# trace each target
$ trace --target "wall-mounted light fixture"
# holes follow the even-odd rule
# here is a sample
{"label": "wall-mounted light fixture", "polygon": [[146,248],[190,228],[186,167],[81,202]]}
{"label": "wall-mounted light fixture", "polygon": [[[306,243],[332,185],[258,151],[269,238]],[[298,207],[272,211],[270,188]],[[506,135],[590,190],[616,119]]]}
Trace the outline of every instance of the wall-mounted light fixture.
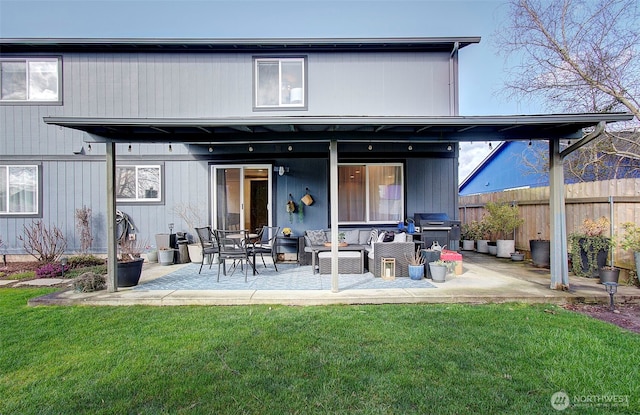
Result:
{"label": "wall-mounted light fixture", "polygon": [[250,145],[248,148],[249,153],[250,152],[253,152],[254,150],[253,146]]}
{"label": "wall-mounted light fixture", "polygon": [[447,148],[448,151],[452,151],[452,146],[450,145],[448,145]]}
{"label": "wall-mounted light fixture", "polygon": [[168,147],[168,151],[171,152],[173,151],[171,142]]}
{"label": "wall-mounted light fixture", "polygon": [[92,150],[91,143],[89,143],[87,147],[87,150],[90,151]]}
{"label": "wall-mounted light fixture", "polygon": [[287,166],[274,166],[274,172],[276,172],[279,174],[277,175],[283,176],[284,174],[289,172],[289,167]]}
{"label": "wall-mounted light fixture", "polygon": [[411,145],[408,146],[408,151],[412,151],[413,150],[413,146]]}
{"label": "wall-mounted light fixture", "polygon": [[208,150],[210,153],[214,151],[214,150],[213,146],[209,146]]}
{"label": "wall-mounted light fixture", "polygon": [[293,149],[293,148],[290,144],[288,147],[288,151],[292,151]]}
{"label": "wall-mounted light fixture", "polygon": [[368,146],[368,150],[370,151],[374,148],[373,147],[370,143]]}
{"label": "wall-mounted light fixture", "polygon": [[130,143],[128,146],[128,152],[132,152],[132,146]]}

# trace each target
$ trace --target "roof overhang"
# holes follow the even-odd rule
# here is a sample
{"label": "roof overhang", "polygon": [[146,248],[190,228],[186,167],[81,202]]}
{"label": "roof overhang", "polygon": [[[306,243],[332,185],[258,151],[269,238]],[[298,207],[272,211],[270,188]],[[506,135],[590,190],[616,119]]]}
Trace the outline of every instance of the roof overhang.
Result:
{"label": "roof overhang", "polygon": [[166,142],[196,144],[202,143],[215,144],[232,144],[236,142],[315,142],[334,140],[346,142],[351,141],[396,141],[443,142],[531,140],[548,140],[581,138],[584,129],[590,128],[601,122],[608,123],[632,120],[633,115],[629,113],[586,113],[579,114],[521,115],[512,116],[426,117],[306,116],[269,116],[218,118],[113,118],[91,117],[44,117],[44,123],[83,131],[91,135],[86,141],[105,142]]}
{"label": "roof overhang", "polygon": [[152,52],[173,53],[196,52],[218,53],[230,52],[234,53],[243,52],[255,53],[286,52],[299,53],[303,52],[368,51],[432,51],[450,52],[454,47],[459,48],[480,42],[480,37],[401,37],[399,38],[269,38],[265,39],[243,38],[215,39],[191,38],[56,38],[51,39],[39,38],[16,38],[0,39],[0,49],[4,53],[44,52],[48,51],[63,52]]}

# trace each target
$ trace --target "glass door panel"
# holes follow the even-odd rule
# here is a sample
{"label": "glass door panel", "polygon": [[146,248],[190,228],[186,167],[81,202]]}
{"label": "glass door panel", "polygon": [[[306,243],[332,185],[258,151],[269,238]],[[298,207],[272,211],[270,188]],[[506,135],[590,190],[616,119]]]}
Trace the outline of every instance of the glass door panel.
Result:
{"label": "glass door panel", "polygon": [[214,209],[213,220],[214,227],[220,229],[241,229],[254,230],[263,226],[271,224],[270,204],[271,198],[271,166],[251,166],[213,166],[214,177],[213,202]]}

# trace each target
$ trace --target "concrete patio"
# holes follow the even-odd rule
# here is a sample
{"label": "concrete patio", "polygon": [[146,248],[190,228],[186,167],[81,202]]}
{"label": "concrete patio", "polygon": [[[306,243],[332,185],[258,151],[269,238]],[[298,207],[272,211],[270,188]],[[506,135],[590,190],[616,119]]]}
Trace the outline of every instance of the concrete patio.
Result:
{"label": "concrete patio", "polygon": [[[233,275],[221,276],[220,282],[216,282],[217,273],[215,265],[211,270],[205,266],[201,274],[197,273],[200,264],[185,264],[166,266],[155,264],[145,264],[139,286],[121,289],[116,292],[77,293],[72,290],[61,291],[31,300],[30,305],[104,305],[117,306],[140,305],[167,306],[174,305],[232,305],[277,304],[302,306],[332,304],[439,303],[483,303],[526,302],[530,303],[609,302],[609,296],[597,279],[570,277],[570,291],[557,291],[549,289],[550,279],[549,270],[536,268],[526,262],[516,262],[473,252],[463,251],[463,273],[459,275],[450,274],[445,283],[434,283],[429,280],[414,281],[407,278],[397,278],[392,282],[373,277],[370,273],[359,275],[343,275],[339,276],[340,288],[338,292],[331,292],[330,276],[313,274],[310,266],[297,266],[293,264],[279,264],[280,272],[276,273],[270,263],[265,270],[259,261],[258,274],[245,283],[243,272],[237,269]],[[640,291],[637,287],[620,286],[615,297],[616,302],[640,302]]]}

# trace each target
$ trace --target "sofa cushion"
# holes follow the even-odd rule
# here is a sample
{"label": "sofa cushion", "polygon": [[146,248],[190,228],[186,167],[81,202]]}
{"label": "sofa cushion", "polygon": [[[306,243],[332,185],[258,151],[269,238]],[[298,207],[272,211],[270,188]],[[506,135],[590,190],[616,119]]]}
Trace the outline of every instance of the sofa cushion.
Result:
{"label": "sofa cushion", "polygon": [[394,235],[393,243],[394,242],[406,242],[407,240],[407,234],[403,232],[399,232]]}
{"label": "sofa cushion", "polygon": [[356,245],[360,243],[359,240],[360,230],[356,229],[352,229],[344,232],[345,234],[345,242],[350,245]]}
{"label": "sofa cushion", "polygon": [[378,237],[379,233],[377,228],[376,230],[375,228],[370,231],[366,244],[373,244],[373,243],[378,241]]}
{"label": "sofa cushion", "polygon": [[325,245],[323,244],[327,242],[326,234],[324,230],[307,230],[305,235],[309,238],[309,242],[313,245]]}

